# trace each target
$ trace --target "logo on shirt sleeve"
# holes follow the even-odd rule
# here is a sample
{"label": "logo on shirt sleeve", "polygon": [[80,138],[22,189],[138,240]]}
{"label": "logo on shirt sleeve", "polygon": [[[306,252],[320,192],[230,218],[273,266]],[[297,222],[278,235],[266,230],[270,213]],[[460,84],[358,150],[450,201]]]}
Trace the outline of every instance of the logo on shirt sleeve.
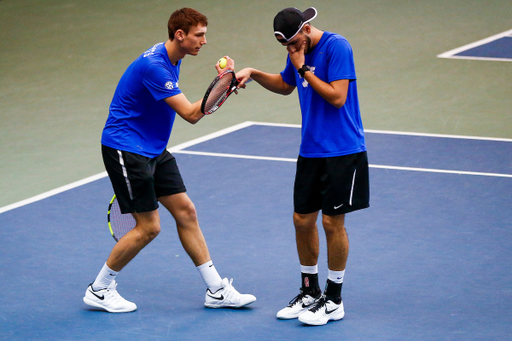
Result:
{"label": "logo on shirt sleeve", "polygon": [[154,54],[159,45],[161,45],[164,43],[158,43],[156,44],[152,47],[146,51],[145,52],[143,55],[144,59],[145,58]]}
{"label": "logo on shirt sleeve", "polygon": [[165,88],[169,90],[171,90],[178,87],[178,83],[174,83],[170,81],[165,83]]}

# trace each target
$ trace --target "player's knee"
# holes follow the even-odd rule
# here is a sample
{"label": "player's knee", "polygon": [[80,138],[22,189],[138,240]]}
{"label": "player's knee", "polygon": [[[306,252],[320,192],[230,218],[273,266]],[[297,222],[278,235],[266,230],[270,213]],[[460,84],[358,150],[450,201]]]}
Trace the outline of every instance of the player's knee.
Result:
{"label": "player's knee", "polygon": [[156,225],[152,226],[149,232],[149,236],[151,239],[151,240],[157,237],[161,230],[160,224],[154,224]]}
{"label": "player's knee", "polygon": [[322,224],[326,235],[330,235],[338,233],[346,233],[346,232],[344,224],[344,220],[339,217],[335,217],[324,215],[322,219]]}
{"label": "player's knee", "polygon": [[157,237],[161,230],[160,224],[157,222],[152,222],[150,223],[146,223],[143,229],[142,237],[144,240],[144,244],[147,244]]}
{"label": "player's knee", "polygon": [[195,206],[192,201],[189,201],[181,206],[180,208],[179,217],[180,220],[188,222],[195,221],[197,220],[197,212]]}
{"label": "player's knee", "polygon": [[310,215],[306,215],[295,213],[294,212],[293,219],[294,225],[296,230],[299,231],[306,231],[315,228],[316,220],[311,219]]}

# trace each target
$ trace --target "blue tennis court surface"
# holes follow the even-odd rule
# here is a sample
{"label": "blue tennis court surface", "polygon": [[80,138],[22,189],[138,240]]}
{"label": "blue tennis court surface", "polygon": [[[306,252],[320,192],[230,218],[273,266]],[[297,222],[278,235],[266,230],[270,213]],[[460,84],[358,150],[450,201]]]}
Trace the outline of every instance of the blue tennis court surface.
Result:
{"label": "blue tennis court surface", "polygon": [[472,43],[450,51],[443,53],[437,57],[444,58],[469,59],[499,61],[512,61],[512,30],[510,30],[488,38]]}
{"label": "blue tennis court surface", "polygon": [[[254,294],[259,300],[243,310],[211,310],[204,308],[204,283],[179,242],[172,217],[162,210],[162,232],[118,277],[118,290],[124,297],[137,303],[138,311],[126,314],[113,314],[92,310],[82,302],[83,293],[103,264],[114,243],[106,225],[106,211],[112,192],[109,179],[103,178],[0,214],[0,339],[63,340],[289,340],[322,339],[359,340],[509,340],[512,330],[512,213],[510,207],[512,188],[512,141],[401,134],[386,132],[366,132],[370,164],[371,208],[347,215],[347,226],[351,247],[343,291],[346,315],[343,320],[320,327],[307,327],[296,321],[278,321],[275,313],[299,292],[300,278],[292,221],[292,187],[301,129],[294,126],[258,124],[249,122],[172,149],[199,215],[199,220],[214,262],[222,277],[234,278],[234,286],[240,291]],[[327,277],[325,240],[322,236],[319,268],[322,281]]]}
{"label": "blue tennis court surface", "polygon": [[456,54],[455,56],[480,57],[481,58],[491,58],[508,59],[512,60],[512,37],[503,37],[483,45],[477,47],[471,48],[465,51]]}

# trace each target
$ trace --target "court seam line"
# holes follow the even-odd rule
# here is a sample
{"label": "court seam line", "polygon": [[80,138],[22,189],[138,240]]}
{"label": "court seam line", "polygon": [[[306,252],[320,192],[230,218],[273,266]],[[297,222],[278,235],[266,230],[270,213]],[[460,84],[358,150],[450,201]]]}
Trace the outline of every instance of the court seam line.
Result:
{"label": "court seam line", "polygon": [[[512,174],[492,173],[477,172],[453,170],[449,170],[425,168],[406,167],[398,166],[378,165],[370,164],[369,167],[372,168],[383,169],[398,170],[409,171],[424,172],[437,173],[452,174],[465,175],[482,176],[495,177],[512,178]],[[178,154],[183,154],[207,156],[222,157],[231,158],[248,159],[268,161],[274,161],[295,162],[298,160],[290,158],[270,157],[255,156],[239,154],[219,153],[206,152],[192,151],[180,150],[174,152]]]}
{"label": "court seam line", "polygon": [[[174,146],[166,149],[173,153],[183,152],[182,149],[204,142],[253,125],[271,126],[297,128],[302,127],[298,124],[275,123],[267,122],[246,121],[218,131]],[[105,171],[97,174],[37,195],[0,208],[0,214],[44,199],[52,196],[106,177],[107,173]],[[417,136],[436,137],[451,138],[470,139],[496,141],[508,142],[512,142],[512,139],[478,137],[450,135],[445,135],[422,133],[413,133],[396,131],[387,131],[366,129],[365,132],[395,135]],[[281,161],[285,158],[275,158],[276,161]],[[479,173],[479,175],[488,174],[495,174],[493,173]],[[394,166],[389,166],[389,169],[393,169]],[[510,177],[504,174],[503,177]],[[492,177],[497,175],[488,175]],[[376,168],[378,166],[370,166]],[[411,168],[410,170],[415,170]]]}

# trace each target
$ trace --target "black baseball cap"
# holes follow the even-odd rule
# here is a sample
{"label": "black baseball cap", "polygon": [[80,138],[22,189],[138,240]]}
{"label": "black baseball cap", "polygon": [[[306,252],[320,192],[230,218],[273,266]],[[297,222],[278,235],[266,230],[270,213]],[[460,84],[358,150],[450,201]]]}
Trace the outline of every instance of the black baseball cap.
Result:
{"label": "black baseball cap", "polygon": [[302,12],[296,8],[291,7],[282,10],[275,16],[273,25],[274,27],[274,33],[277,37],[280,42],[288,42],[296,36],[305,24],[309,22],[314,19],[317,15],[317,10],[313,7],[311,7]]}

